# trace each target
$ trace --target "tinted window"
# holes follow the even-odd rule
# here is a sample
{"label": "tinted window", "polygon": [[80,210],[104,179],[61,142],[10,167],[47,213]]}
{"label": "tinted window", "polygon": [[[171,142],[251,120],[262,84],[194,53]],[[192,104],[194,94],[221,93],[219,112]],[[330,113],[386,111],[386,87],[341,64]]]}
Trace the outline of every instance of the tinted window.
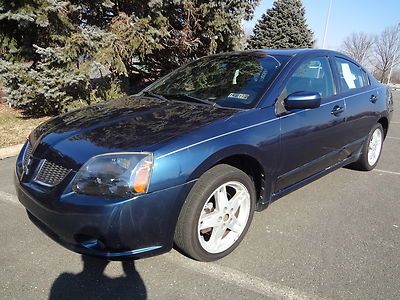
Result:
{"label": "tinted window", "polygon": [[335,59],[339,75],[340,83],[341,87],[344,92],[349,90],[364,87],[365,83],[363,75],[363,71],[355,64],[347,60],[339,58]]}
{"label": "tinted window", "polygon": [[328,97],[334,94],[333,79],[332,73],[328,59],[324,57],[314,58],[303,63],[298,67],[289,80],[286,86],[286,91],[289,96],[291,93],[303,91],[306,92],[318,92],[323,97]]}
{"label": "tinted window", "polygon": [[177,99],[190,101],[190,97],[211,101],[225,107],[242,108],[251,108],[258,102],[259,98],[277,75],[282,66],[286,63],[289,57],[285,56],[270,56],[264,53],[256,54],[242,54],[238,55],[234,54],[205,57],[183,67],[172,73],[157,83],[149,89],[151,92],[159,94],[169,99]]}

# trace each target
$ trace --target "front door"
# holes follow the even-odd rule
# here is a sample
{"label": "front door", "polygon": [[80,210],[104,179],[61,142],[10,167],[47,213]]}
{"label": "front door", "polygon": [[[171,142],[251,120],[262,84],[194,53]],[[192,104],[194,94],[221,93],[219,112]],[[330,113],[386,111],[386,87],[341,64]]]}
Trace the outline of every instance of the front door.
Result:
{"label": "front door", "polygon": [[345,133],[346,112],[344,100],[337,96],[330,62],[328,57],[315,57],[302,63],[297,67],[288,80],[280,99],[295,92],[303,91],[308,92],[319,92],[322,98],[321,107],[313,109],[300,109],[286,112],[280,117],[281,137],[281,156],[279,172],[275,190],[277,192],[319,172],[341,160],[341,151],[345,143],[343,137]]}

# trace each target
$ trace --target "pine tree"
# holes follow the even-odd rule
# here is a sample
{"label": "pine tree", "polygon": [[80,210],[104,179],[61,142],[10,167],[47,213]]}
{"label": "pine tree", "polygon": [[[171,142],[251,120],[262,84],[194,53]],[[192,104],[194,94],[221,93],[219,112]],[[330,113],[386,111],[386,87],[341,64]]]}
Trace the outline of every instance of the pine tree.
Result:
{"label": "pine tree", "polygon": [[30,0],[16,1],[0,0],[0,78],[7,92],[7,100],[12,106],[21,108],[29,115],[57,114],[75,103],[90,103],[111,98],[129,91],[144,79],[153,80],[167,73],[186,62],[208,54],[243,49],[243,40],[242,19],[250,19],[259,0],[94,0],[90,1],[78,0]]}
{"label": "pine tree", "polygon": [[75,101],[90,103],[96,94],[105,94],[101,87],[91,85],[91,76],[94,62],[86,59],[93,56],[103,44],[106,33],[97,28],[82,26],[82,20],[74,19],[73,15],[80,15],[80,7],[66,1],[46,0],[7,1],[0,0],[0,78],[5,87],[8,103],[14,107],[22,109],[29,115],[53,115],[65,110],[68,105]]}
{"label": "pine tree", "polygon": [[256,25],[254,29],[253,34],[248,41],[248,48],[260,49],[263,48],[310,48],[314,45],[313,32],[308,27],[305,16],[305,9],[302,4],[301,0],[276,0],[273,4],[272,8],[268,9]]}
{"label": "pine tree", "polygon": [[133,78],[135,73],[148,78],[156,78],[167,73],[188,61],[210,54],[235,50],[240,50],[244,48],[242,41],[244,35],[241,23],[243,19],[250,19],[259,0],[178,0],[153,0],[151,1],[130,1],[131,5],[123,5],[124,1],[115,1],[119,11],[113,13],[117,16],[111,22],[110,30],[114,35],[113,48],[111,52],[118,52],[113,62],[116,69]]}

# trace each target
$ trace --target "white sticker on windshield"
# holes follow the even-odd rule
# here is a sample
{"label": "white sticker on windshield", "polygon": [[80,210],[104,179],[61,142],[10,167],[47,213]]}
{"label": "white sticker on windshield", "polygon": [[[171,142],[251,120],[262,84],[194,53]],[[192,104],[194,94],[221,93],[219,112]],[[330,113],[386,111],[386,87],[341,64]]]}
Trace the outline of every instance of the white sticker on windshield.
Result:
{"label": "white sticker on windshield", "polygon": [[248,94],[232,93],[230,93],[228,97],[229,98],[234,98],[243,100],[247,100],[250,95]]}

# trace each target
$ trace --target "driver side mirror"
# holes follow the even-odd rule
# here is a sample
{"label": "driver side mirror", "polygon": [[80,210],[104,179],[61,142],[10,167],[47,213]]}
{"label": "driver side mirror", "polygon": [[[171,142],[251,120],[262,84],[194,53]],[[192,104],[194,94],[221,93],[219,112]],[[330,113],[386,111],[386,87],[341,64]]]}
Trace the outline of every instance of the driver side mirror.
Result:
{"label": "driver side mirror", "polygon": [[311,92],[299,91],[301,92],[296,92],[289,95],[284,101],[285,107],[287,110],[298,109],[309,109],[316,108],[320,107],[321,103],[321,95],[317,92]]}

